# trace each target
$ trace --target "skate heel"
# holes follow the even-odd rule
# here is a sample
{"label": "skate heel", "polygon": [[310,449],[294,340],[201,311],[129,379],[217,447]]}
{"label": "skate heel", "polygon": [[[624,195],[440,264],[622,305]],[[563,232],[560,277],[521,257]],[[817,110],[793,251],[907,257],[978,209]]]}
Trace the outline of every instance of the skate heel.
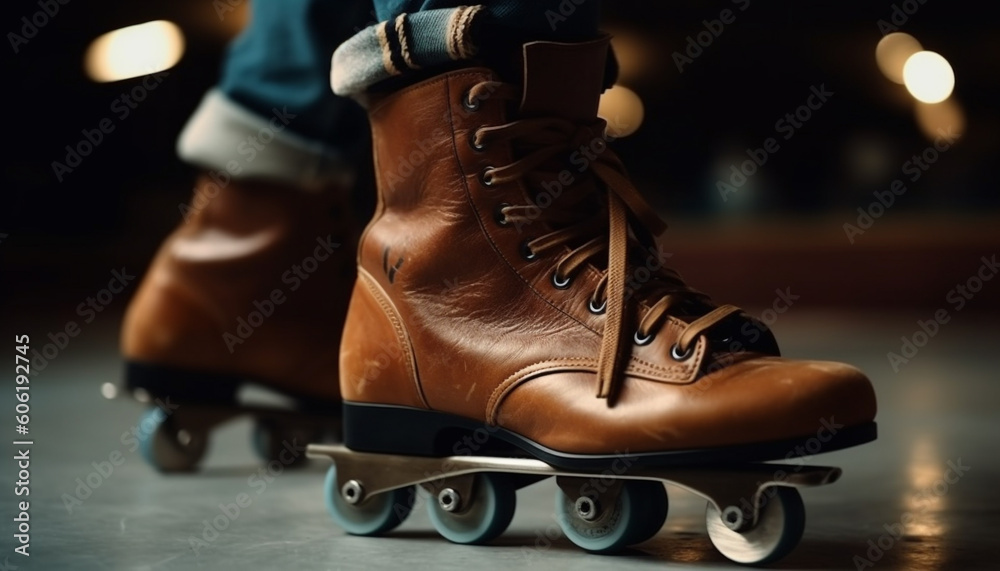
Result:
{"label": "skate heel", "polygon": [[458,455],[509,455],[518,453],[518,448],[496,436],[497,429],[472,420],[445,413],[400,406],[345,402],[343,410],[344,430],[344,444],[349,448],[359,451],[436,457]]}
{"label": "skate heel", "polygon": [[[340,404],[299,395],[285,395],[293,401],[290,407],[240,402],[239,390],[250,381],[241,376],[190,370],[138,362],[126,362],[124,393],[147,406],[134,431],[142,455],[150,465],[163,472],[181,472],[195,469],[206,452],[212,431],[222,424],[241,416],[250,416],[254,421],[251,436],[252,447],[260,458],[269,463],[277,462],[285,467],[299,466],[306,461],[304,450],[308,442],[335,442],[340,440]],[[115,391],[110,391],[105,397],[114,398]]]}

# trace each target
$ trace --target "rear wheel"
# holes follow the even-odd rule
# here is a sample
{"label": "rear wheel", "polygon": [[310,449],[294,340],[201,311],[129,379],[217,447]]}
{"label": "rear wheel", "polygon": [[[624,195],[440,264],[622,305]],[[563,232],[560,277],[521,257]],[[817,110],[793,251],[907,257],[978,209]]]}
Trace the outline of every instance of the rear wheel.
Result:
{"label": "rear wheel", "polygon": [[403,522],[410,514],[415,500],[415,490],[413,485],[365,497],[362,485],[354,480],[345,483],[342,487],[338,487],[336,466],[331,466],[325,480],[325,497],[328,510],[335,523],[350,534],[366,536],[380,535],[393,529]]}

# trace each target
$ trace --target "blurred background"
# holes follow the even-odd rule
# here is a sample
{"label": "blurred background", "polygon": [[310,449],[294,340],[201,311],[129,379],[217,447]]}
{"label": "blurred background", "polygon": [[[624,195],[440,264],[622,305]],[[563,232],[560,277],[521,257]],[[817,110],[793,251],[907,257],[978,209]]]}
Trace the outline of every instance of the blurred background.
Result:
{"label": "blurred background", "polygon": [[[993,252],[1000,241],[995,225],[1000,204],[994,168],[1000,141],[1000,112],[996,109],[1000,39],[995,21],[972,2],[905,1],[769,2],[665,2],[621,0],[605,3],[606,27],[612,34],[621,69],[618,87],[607,94],[601,108],[613,125],[630,134],[616,145],[639,185],[672,225],[665,244],[687,280],[724,300],[747,305],[768,305],[778,286],[802,294],[802,305],[885,308],[941,305],[954,280],[977,270],[979,257]],[[4,53],[7,140],[3,159],[2,260],[21,307],[84,295],[112,267],[144,268],[161,238],[180,220],[179,206],[189,198],[194,174],[172,152],[177,134],[203,94],[216,80],[221,53],[249,19],[249,2],[241,0],[108,1],[58,4],[58,14],[47,18],[34,0],[4,3],[9,48]],[[67,145],[75,146],[106,117],[114,129],[70,172],[55,172],[53,160],[67,165]],[[873,193],[887,193],[898,178],[907,188],[884,209]],[[136,54],[168,72],[154,81],[134,62]],[[127,107],[120,98],[144,83],[156,86]],[[977,298],[976,308],[997,310],[999,295]],[[955,133],[946,151],[932,149],[940,132]]]}

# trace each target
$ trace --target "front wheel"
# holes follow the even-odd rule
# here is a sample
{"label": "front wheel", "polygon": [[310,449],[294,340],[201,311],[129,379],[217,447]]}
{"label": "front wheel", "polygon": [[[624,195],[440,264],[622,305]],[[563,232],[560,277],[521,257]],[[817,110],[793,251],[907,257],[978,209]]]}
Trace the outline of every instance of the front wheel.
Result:
{"label": "front wheel", "polygon": [[774,486],[763,491],[764,503],[760,509],[757,523],[750,529],[743,531],[733,531],[726,526],[718,509],[710,502],[706,512],[706,523],[709,536],[716,549],[726,557],[735,562],[745,564],[764,564],[778,560],[792,551],[801,539],[805,525],[805,510],[800,494],[794,487]]}

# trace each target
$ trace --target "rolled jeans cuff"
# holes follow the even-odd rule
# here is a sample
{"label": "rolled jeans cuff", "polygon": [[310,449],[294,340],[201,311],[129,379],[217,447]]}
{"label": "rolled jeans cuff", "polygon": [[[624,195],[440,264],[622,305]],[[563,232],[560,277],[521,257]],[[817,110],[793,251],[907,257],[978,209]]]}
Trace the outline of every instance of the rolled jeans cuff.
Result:
{"label": "rolled jeans cuff", "polygon": [[289,184],[307,190],[318,190],[331,185],[348,186],[354,182],[354,172],[339,151],[319,142],[305,138],[286,128],[298,116],[283,108],[273,108],[270,117],[264,117],[237,104],[216,88],[207,93],[181,132],[177,144],[178,155],[185,162],[208,170],[227,173],[235,179],[262,179]]}

